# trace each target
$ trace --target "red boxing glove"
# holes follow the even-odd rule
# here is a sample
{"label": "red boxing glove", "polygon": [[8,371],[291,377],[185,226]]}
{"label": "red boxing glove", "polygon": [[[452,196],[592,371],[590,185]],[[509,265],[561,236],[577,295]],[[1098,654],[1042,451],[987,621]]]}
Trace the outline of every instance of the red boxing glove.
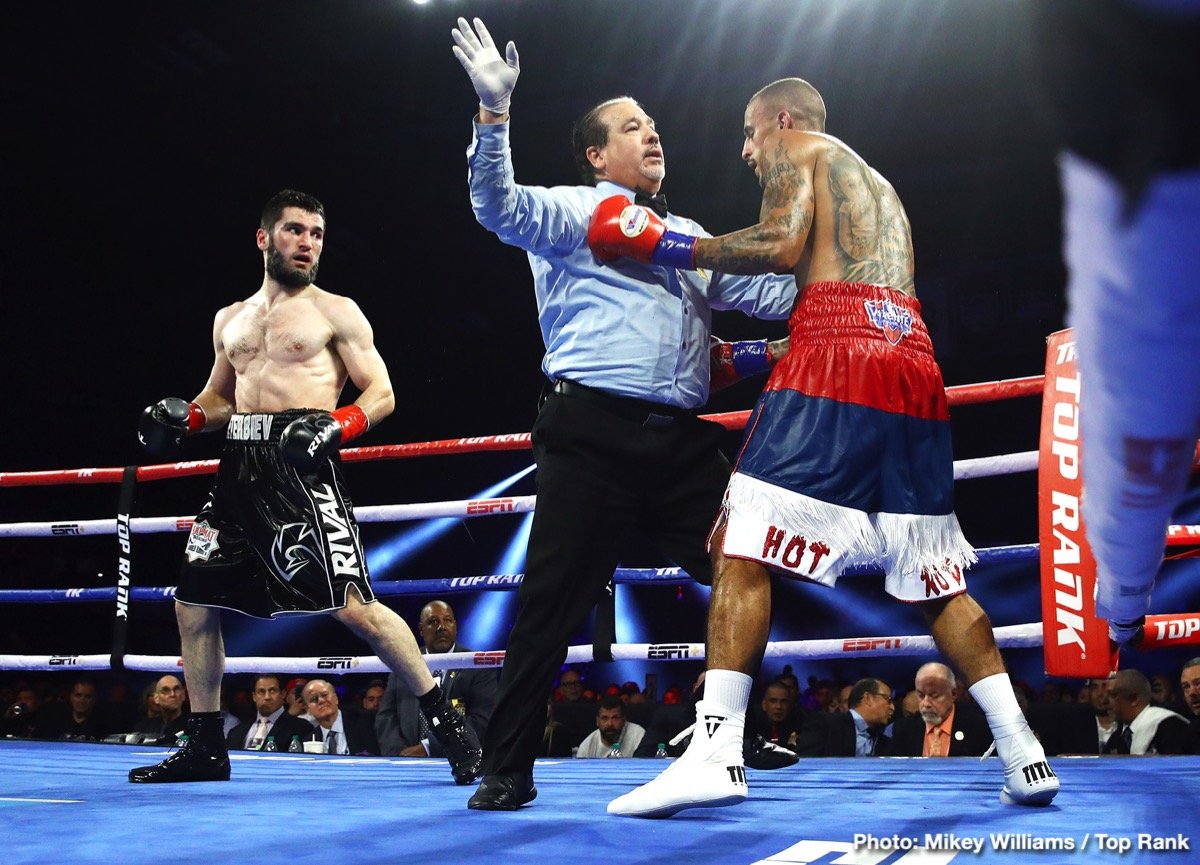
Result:
{"label": "red boxing glove", "polygon": [[337,409],[330,413],[332,418],[338,423],[342,430],[341,443],[345,443],[367,431],[370,425],[369,419],[363,410],[356,404],[353,404]]}
{"label": "red boxing glove", "polygon": [[612,261],[623,256],[645,263],[685,269],[694,269],[694,251],[697,238],[668,230],[663,220],[652,211],[631,203],[623,194],[603,199],[594,211],[589,225],[588,242],[593,254],[602,261]]}
{"label": "red boxing glove", "polygon": [[710,392],[720,390],[750,376],[770,371],[777,361],[766,340],[742,341],[732,343],[723,341],[714,336],[714,341],[710,348]]}

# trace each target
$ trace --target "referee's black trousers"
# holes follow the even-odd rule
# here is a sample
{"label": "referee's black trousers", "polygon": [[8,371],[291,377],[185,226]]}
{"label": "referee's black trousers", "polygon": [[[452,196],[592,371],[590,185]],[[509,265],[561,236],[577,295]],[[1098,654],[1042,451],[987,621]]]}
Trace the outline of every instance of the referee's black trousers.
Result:
{"label": "referee's black trousers", "polygon": [[633,528],[640,529],[665,557],[705,584],[711,582],[711,565],[704,544],[718,511],[731,468],[719,447],[727,431],[718,425],[686,414],[665,427],[649,426],[628,411],[616,412],[601,403],[552,391],[547,397],[531,432],[537,471],[537,502],[528,545],[526,573],[518,594],[518,611],[508,640],[497,701],[484,742],[484,774],[525,773],[530,782],[546,721],[546,704],[571,638],[583,624],[612,577]]}

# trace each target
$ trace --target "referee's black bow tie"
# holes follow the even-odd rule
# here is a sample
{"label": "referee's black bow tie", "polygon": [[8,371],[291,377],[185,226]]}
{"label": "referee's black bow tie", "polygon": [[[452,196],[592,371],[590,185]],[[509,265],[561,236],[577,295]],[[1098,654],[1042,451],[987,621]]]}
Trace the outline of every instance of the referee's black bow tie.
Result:
{"label": "referee's black bow tie", "polygon": [[651,209],[661,217],[666,218],[668,214],[668,208],[665,196],[661,193],[651,196],[647,195],[640,191],[636,191],[635,196],[634,203]]}

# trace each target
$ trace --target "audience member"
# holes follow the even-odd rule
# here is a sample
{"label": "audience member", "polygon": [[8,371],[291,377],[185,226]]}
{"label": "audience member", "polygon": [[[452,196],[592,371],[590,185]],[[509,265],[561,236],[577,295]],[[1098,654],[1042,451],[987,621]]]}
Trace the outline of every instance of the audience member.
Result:
{"label": "audience member", "polygon": [[559,702],[577,702],[583,699],[583,686],[582,677],[579,671],[573,668],[567,668],[561,673],[558,686],[555,692],[554,699]]}
{"label": "audience member", "polygon": [[795,704],[790,686],[775,679],[765,687],[758,712],[748,713],[747,741],[753,740],[757,736],[761,736],[765,741],[787,748],[793,752],[797,752],[800,727],[799,707]]}
{"label": "audience member", "polygon": [[96,685],[89,679],[77,679],[72,685],[68,702],[54,704],[46,714],[44,722],[39,724],[38,736],[47,739],[74,739],[92,741],[101,741],[110,733],[108,723],[96,701]]}
{"label": "audience member", "polygon": [[625,706],[618,695],[606,695],[598,703],[596,718],[596,729],[579,744],[576,756],[580,758],[633,757],[645,735],[646,729],[638,724],[625,720]]}
{"label": "audience member", "polygon": [[[155,683],[147,702],[147,715],[134,725],[133,731],[152,738],[160,744],[173,744],[183,732],[189,713],[186,706],[187,694],[185,687],[178,677],[168,674],[159,678]],[[156,711],[150,712],[151,704]]]}
{"label": "audience member", "polygon": [[380,708],[386,687],[386,681],[377,679],[371,681],[363,691],[360,702],[360,706],[364,711],[377,712]]}
{"label": "audience member", "polygon": [[827,713],[824,756],[859,757],[879,756],[889,753],[890,741],[884,733],[895,711],[891,689],[884,681],[871,677],[866,677],[853,684],[847,702],[848,710]]}
{"label": "audience member", "polygon": [[326,754],[380,755],[380,748],[376,736],[373,717],[355,706],[348,706],[344,711],[340,707],[339,698],[333,685],[323,679],[311,679],[303,686],[302,694],[310,712],[318,722],[316,728],[308,738],[309,741],[324,741]]}
{"label": "audience member", "polygon": [[40,696],[34,688],[24,685],[17,689],[14,700],[5,711],[0,728],[5,736],[17,738],[33,738],[39,735],[40,713],[41,701]]}
{"label": "audience member", "polygon": [[580,740],[567,725],[556,719],[554,715],[554,700],[550,698],[547,702],[547,709],[546,724],[543,735],[542,746],[539,752],[540,757],[572,757],[572,750],[577,747]]}
{"label": "audience member", "polygon": [[1184,704],[1187,712],[1190,716],[1190,723],[1198,741],[1200,741],[1200,656],[1186,662],[1181,672],[1180,686]]}
{"label": "audience member", "polygon": [[1149,678],[1151,689],[1152,705],[1168,709],[1179,713],[1183,707],[1177,697],[1174,684],[1169,676],[1160,673],[1154,675]]}
{"label": "audience member", "polygon": [[935,757],[958,756],[982,756],[992,744],[992,736],[985,717],[970,704],[956,703],[953,696],[956,691],[956,677],[947,665],[932,661],[919,668],[915,678],[915,688],[920,698],[919,715],[901,720],[895,725],[890,752],[894,756],[914,756]]}
{"label": "audience member", "polygon": [[[665,743],[669,757],[678,757],[686,747],[689,740],[686,736],[672,744],[672,740],[691,727],[696,717],[695,702],[702,698],[705,673],[702,669],[685,696],[679,686],[671,686],[664,695],[664,702],[655,707],[646,728],[646,732],[641,745],[635,753],[636,757],[654,757],[659,743]],[[670,695],[677,695],[673,702],[666,699]]]}
{"label": "audience member", "polygon": [[1143,673],[1134,669],[1126,669],[1118,671],[1111,679],[1109,691],[1115,715],[1122,726],[1108,742],[1107,753],[1141,755],[1194,754],[1196,749],[1193,732],[1187,720],[1182,716],[1167,709],[1151,705],[1151,690],[1149,681]]}
{"label": "audience member", "polygon": [[1097,747],[1095,753],[1104,753],[1109,741],[1119,728],[1120,724],[1115,716],[1111,699],[1110,688],[1111,682],[1109,678],[1090,680],[1089,685],[1090,703],[1096,718]]}
{"label": "audience member", "polygon": [[294,736],[298,736],[301,742],[313,740],[314,726],[307,721],[286,711],[284,689],[280,678],[273,674],[261,674],[255,678],[251,696],[256,712],[252,719],[235,725],[227,735],[227,747],[231,750],[263,750],[269,737],[273,737],[278,750],[287,751]]}
{"label": "audience member", "polygon": [[300,718],[316,727],[316,718],[308,711],[308,707],[303,697],[302,691],[308,680],[303,678],[291,678],[285,687],[286,699],[286,710],[292,716]]}
{"label": "audience member", "polygon": [[[375,720],[375,730],[383,755],[412,757],[445,756],[441,743],[430,733],[424,713],[420,711],[417,697],[409,691],[398,676],[390,675]],[[494,668],[443,671],[433,668],[432,673],[447,699],[465,718],[467,724],[482,742],[495,704],[498,687],[498,677]],[[418,630],[422,643],[421,654],[431,656],[453,652],[471,652],[471,649],[457,644],[457,620],[449,604],[441,600],[435,600],[425,605],[420,614]]]}
{"label": "audience member", "polygon": [[832,691],[826,709],[829,713],[840,712],[846,712],[850,707],[850,698],[853,688],[853,684],[844,684]]}
{"label": "audience member", "polygon": [[914,688],[905,693],[901,703],[901,718],[913,717],[919,715],[920,709],[921,696]]}

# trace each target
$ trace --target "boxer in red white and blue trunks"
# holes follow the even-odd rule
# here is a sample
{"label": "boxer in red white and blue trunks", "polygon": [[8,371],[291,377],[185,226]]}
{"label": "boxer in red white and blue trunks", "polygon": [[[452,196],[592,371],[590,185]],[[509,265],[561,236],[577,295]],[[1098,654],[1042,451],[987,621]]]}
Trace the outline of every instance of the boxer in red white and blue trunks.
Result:
{"label": "boxer in red white and blue trunks", "polygon": [[886,570],[886,591],[903,601],[918,601],[965,592],[964,569],[976,559],[953,513],[953,479],[949,418],[942,379],[916,298],[876,285],[826,282],[805,286],[789,319],[791,348],[773,371],[753,413],[723,504],[724,556],[757,561],[775,571],[832,586],[848,565],[875,564]]}
{"label": "boxer in red white and blue trunks", "polygon": [[894,187],[842,141],[825,133],[825,103],[811,83],[793,77],[769,83],[750,99],[744,115],[742,158],[752,168],[764,192],[758,224],[718,237],[694,237],[670,230],[656,215],[618,196],[602,201],[592,213],[588,245],[601,261],[623,256],[670,268],[703,268],[730,273],[792,272],[800,289],[790,320],[790,351],[776,367],[751,418],[744,444],[709,541],[714,574],[707,629],[705,689],[688,749],[664,773],[609,803],[608,813],[641,817],[667,817],[682,809],[734,805],[749,797],[742,749],[746,707],[770,632],[773,575],[781,573],[831,586],[850,564],[873,563],[883,567],[887,593],[919,606],[939,650],[960,673],[988,722],[1004,772],[1002,803],[1045,806],[1058,794],[1059,782],[1018,705],[987,615],[966,590],[963,571],[975,558],[953,513],[951,447],[942,378],[920,316],[910,223]]}

